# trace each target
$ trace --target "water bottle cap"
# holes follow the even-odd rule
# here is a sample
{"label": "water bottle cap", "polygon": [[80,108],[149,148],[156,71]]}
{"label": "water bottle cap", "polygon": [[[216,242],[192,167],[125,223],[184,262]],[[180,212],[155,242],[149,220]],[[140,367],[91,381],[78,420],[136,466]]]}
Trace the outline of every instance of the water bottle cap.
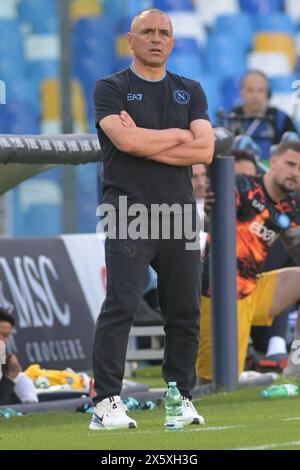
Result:
{"label": "water bottle cap", "polygon": [[172,387],[177,386],[177,382],[175,381],[170,381],[172,382],[168,382],[168,386]]}

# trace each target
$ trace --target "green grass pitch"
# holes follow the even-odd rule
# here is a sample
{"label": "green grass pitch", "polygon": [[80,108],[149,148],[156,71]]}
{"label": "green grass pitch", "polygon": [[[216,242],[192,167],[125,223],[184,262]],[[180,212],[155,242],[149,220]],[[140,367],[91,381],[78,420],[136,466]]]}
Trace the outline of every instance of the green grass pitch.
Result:
{"label": "green grass pitch", "polygon": [[60,449],[129,450],[141,449],[145,450],[226,449],[300,449],[300,397],[295,397],[271,399],[264,399],[260,397],[260,389],[241,390],[231,393],[218,393],[194,402],[200,413],[204,415],[206,422],[205,426],[186,426],[182,432],[168,432],[164,430],[164,412],[163,405],[152,411],[137,411],[129,414],[138,422],[138,430],[121,430],[92,432],[87,429],[91,416],[87,413],[64,412],[56,413],[35,414],[8,419],[0,418],[0,449]]}

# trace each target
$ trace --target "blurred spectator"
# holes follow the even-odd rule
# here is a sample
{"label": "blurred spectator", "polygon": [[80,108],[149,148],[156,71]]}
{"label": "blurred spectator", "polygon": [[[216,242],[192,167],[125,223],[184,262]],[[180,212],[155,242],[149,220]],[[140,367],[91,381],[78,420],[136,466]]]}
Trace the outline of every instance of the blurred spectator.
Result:
{"label": "blurred spectator", "polygon": [[[257,369],[262,372],[269,371],[274,371],[281,372],[287,364],[287,352],[286,337],[289,313],[290,309],[275,318],[272,326],[254,326],[251,330],[252,345],[255,351],[248,355],[248,367]],[[277,269],[294,266],[295,264],[286,251],[280,239],[276,240],[269,253],[263,268],[263,272],[268,272]],[[242,173],[251,176],[257,176],[257,167],[253,153],[243,150],[233,149],[228,153],[235,157],[235,174]],[[261,354],[258,357],[257,353]]]}
{"label": "blurred spectator", "polygon": [[[239,371],[242,372],[246,356],[251,325],[271,325],[274,318],[300,299],[299,285],[300,281],[300,269],[295,267],[286,269],[274,270],[268,273],[263,272],[264,262],[274,242],[280,235],[288,251],[299,266],[300,256],[299,250],[300,238],[299,230],[300,226],[300,212],[295,199],[289,194],[298,188],[300,183],[300,141],[282,142],[272,157],[270,171],[262,177],[253,177],[240,174],[236,178],[237,232],[237,271],[239,362]],[[211,380],[211,289],[209,281],[209,269],[207,261],[203,281],[201,304],[200,348],[197,363],[197,374],[200,379]],[[296,331],[296,339],[300,339],[300,331]]]}
{"label": "blurred spectator", "polygon": [[193,174],[192,176],[193,194],[196,200],[198,212],[201,218],[204,217],[204,207],[205,195],[207,187],[207,170],[205,164],[197,164],[192,167]]}
{"label": "blurred spectator", "polygon": [[254,156],[251,152],[244,150],[239,150],[235,149],[230,151],[229,150],[229,155],[234,156],[235,160],[235,173],[237,174],[242,173],[251,176],[256,176],[257,174],[257,170],[256,161]]}
{"label": "blurred spectator", "polygon": [[234,115],[231,122],[231,129],[235,135],[240,134],[246,134],[252,137],[261,149],[263,159],[268,161],[271,146],[279,143],[283,134],[288,131],[297,132],[296,128],[291,118],[278,108],[269,106],[268,104],[271,93],[267,76],[262,72],[258,70],[250,70],[244,76],[241,81],[240,93],[244,104],[233,109]]}
{"label": "blurred spectator", "polygon": [[13,317],[4,309],[0,306],[0,341],[1,353],[2,371],[0,370],[0,406],[22,403],[37,402],[38,400],[33,383],[21,370],[22,370],[18,360],[16,356],[12,354],[6,356],[6,349],[15,324]]}

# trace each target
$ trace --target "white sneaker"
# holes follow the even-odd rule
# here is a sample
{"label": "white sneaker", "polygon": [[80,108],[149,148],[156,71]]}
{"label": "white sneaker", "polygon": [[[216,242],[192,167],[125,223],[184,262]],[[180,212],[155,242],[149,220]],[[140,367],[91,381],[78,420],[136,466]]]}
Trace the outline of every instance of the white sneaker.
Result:
{"label": "white sneaker", "polygon": [[182,404],[182,415],[183,423],[184,425],[191,424],[203,425],[206,423],[205,422],[204,418],[200,415],[199,415],[192,402],[187,398],[183,397]]}
{"label": "white sneaker", "polygon": [[96,405],[94,411],[89,428],[91,430],[95,431],[108,429],[129,428],[137,428],[137,423],[126,414],[127,410],[126,406],[122,402],[120,396],[114,396],[103,400]]}

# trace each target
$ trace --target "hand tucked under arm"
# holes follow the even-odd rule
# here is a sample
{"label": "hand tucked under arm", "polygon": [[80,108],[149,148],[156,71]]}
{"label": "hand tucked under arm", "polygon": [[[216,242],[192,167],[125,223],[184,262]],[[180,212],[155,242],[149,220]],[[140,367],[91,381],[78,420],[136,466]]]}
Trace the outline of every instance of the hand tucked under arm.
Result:
{"label": "hand tucked under arm", "polygon": [[281,235],[282,240],[287,251],[296,263],[300,266],[300,226],[297,226],[297,227],[289,229],[283,232]]}
{"label": "hand tucked under arm", "polygon": [[102,119],[99,124],[103,131],[120,151],[140,157],[147,157],[151,154],[159,153],[180,144],[191,141],[194,137],[190,131],[176,128],[162,130],[146,129],[137,127],[131,117],[124,110],[120,116],[116,115],[111,115]]}
{"label": "hand tucked under arm", "polygon": [[175,166],[187,166],[199,163],[210,164],[213,158],[214,146],[214,137],[213,130],[210,123],[205,120],[197,120],[192,122],[190,128],[194,135],[194,139],[188,142],[176,146],[167,150],[150,156],[151,160]]}

